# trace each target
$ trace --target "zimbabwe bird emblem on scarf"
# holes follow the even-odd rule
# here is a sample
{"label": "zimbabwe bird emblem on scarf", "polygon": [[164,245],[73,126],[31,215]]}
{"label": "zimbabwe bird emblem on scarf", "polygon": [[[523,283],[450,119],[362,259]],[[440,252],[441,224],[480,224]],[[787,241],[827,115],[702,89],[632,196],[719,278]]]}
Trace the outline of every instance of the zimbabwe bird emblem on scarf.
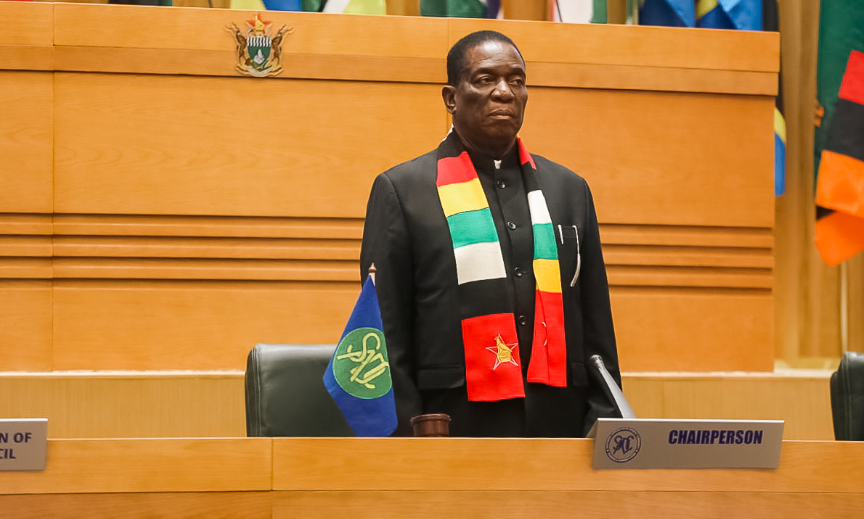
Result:
{"label": "zimbabwe bird emblem on scarf", "polygon": [[279,74],[282,70],[282,46],[284,37],[292,33],[293,29],[284,25],[273,34],[271,26],[272,22],[262,20],[260,13],[256,13],[255,19],[245,21],[247,28],[243,31],[233,22],[225,28],[228,32],[232,33],[236,41],[237,57],[236,70],[243,75],[258,77],[265,77]]}

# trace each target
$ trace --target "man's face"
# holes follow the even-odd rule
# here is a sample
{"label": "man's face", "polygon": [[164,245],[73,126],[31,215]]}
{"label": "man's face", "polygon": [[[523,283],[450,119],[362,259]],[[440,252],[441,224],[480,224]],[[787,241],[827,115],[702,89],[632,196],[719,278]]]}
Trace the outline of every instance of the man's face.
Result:
{"label": "man's face", "polygon": [[522,125],[528,94],[525,84],[526,72],[522,58],[513,46],[500,41],[487,41],[468,50],[467,63],[457,87],[445,86],[443,92],[445,105],[452,116],[455,129],[468,147],[492,156],[499,156],[511,148]]}

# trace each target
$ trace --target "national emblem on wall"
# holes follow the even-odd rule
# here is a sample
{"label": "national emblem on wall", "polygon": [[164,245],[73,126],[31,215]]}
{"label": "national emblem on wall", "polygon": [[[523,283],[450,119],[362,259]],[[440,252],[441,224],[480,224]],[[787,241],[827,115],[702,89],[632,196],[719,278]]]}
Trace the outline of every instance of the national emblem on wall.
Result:
{"label": "national emblem on wall", "polygon": [[279,74],[282,70],[282,46],[284,37],[294,31],[284,25],[273,33],[271,26],[272,22],[262,20],[261,15],[257,13],[254,19],[245,21],[247,26],[244,31],[233,22],[225,29],[233,34],[236,42],[237,56],[236,70],[243,75],[258,77],[265,77]]}

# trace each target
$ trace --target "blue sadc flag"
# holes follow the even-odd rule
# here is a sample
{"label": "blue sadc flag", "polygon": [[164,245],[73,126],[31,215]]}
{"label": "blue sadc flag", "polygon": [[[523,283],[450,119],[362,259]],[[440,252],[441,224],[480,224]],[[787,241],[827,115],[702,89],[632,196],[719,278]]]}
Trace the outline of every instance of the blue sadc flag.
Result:
{"label": "blue sadc flag", "polygon": [[705,28],[728,29],[759,31],[763,30],[763,0],[698,0],[696,10],[696,26]]}
{"label": "blue sadc flag", "polygon": [[371,277],[367,277],[357,302],[324,375],[325,386],[357,436],[389,436],[396,429],[397,421],[389,362],[377,294]]}
{"label": "blue sadc flag", "polygon": [[267,10],[294,11],[301,11],[302,9],[300,0],[262,0]]}
{"label": "blue sadc flag", "polygon": [[679,27],[695,27],[695,10],[693,0],[640,0],[638,20],[640,25],[664,26]]}

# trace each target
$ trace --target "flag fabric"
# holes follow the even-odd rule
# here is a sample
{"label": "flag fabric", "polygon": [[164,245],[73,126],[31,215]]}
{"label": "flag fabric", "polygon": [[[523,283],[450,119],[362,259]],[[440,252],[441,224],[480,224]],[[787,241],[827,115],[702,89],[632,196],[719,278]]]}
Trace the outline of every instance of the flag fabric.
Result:
{"label": "flag fabric", "polygon": [[[775,180],[774,189],[775,197],[785,194],[786,164],[786,124],[785,120],[782,81],[782,65],[778,77],[778,92],[775,98],[774,123],[774,156],[775,160],[774,167]],[[779,32],[779,9],[777,0],[763,0],[762,11],[763,31]]]}
{"label": "flag fabric", "polygon": [[365,14],[387,15],[386,0],[327,0],[324,5],[323,12],[328,13]]}
{"label": "flag fabric", "polygon": [[230,8],[232,9],[261,11],[266,10],[266,8],[262,0],[231,0],[230,4]]}
{"label": "flag fabric", "polygon": [[833,115],[834,103],[837,98],[849,55],[852,50],[864,51],[864,2],[844,0],[820,0],[820,26],[817,63],[817,101],[824,110],[822,120],[823,124],[817,126],[815,133],[814,160],[814,172],[818,171],[821,152],[825,145],[827,130]]}
{"label": "flag fabric", "polygon": [[495,19],[504,19],[503,8],[501,4],[501,0],[486,0],[487,7],[487,11],[486,18]]}
{"label": "flag fabric", "polygon": [[[420,11],[422,16],[445,17],[480,18],[490,17],[489,1],[485,0],[420,0]],[[494,13],[493,18],[497,16],[500,5],[500,0],[496,0],[493,7]]]}
{"label": "flag fabric", "polygon": [[679,27],[695,27],[695,10],[693,0],[640,0],[640,5],[638,19],[640,25],[668,26]]}
{"label": "flag fabric", "polygon": [[834,107],[832,120],[828,129],[825,144],[821,154],[816,193],[817,215],[815,242],[825,263],[835,265],[864,250],[864,52],[852,51],[849,55],[848,62]]}
{"label": "flag fabric", "polygon": [[549,2],[550,9],[549,20],[557,22],[572,23],[607,23],[608,19],[607,8],[607,0],[553,0]]}
{"label": "flag fabric", "polygon": [[[864,2],[841,0],[821,0],[819,44],[817,63],[817,101],[823,111],[823,116],[815,131],[814,148],[814,171],[816,175],[816,245],[827,264],[838,264],[861,249],[860,242],[864,231],[858,217],[842,208],[852,209],[849,204],[857,192],[853,184],[837,184],[835,180],[845,178],[854,182],[855,156],[844,153],[860,133],[860,126],[856,126],[855,114],[860,112],[860,105],[852,77],[857,77],[858,59],[852,59],[852,51],[864,51]],[[830,162],[822,167],[823,155]],[[839,115],[852,109],[851,113]],[[822,154],[825,149],[831,153]],[[849,116],[853,120],[850,127]]]}
{"label": "flag fabric", "polygon": [[320,11],[323,5],[328,0],[230,0],[230,9],[254,10],[259,11],[267,10],[282,11],[299,11],[316,12]]}
{"label": "flag fabric", "polygon": [[696,27],[728,29],[763,31],[763,0],[697,0],[696,9]]}
{"label": "flag fabric", "polygon": [[262,0],[267,10],[290,11],[301,11],[302,9],[301,0]]}
{"label": "flag fabric", "polygon": [[324,375],[324,384],[354,432],[358,436],[389,436],[396,429],[397,421],[389,362],[378,300],[373,280],[370,275],[365,282],[355,306]]}

